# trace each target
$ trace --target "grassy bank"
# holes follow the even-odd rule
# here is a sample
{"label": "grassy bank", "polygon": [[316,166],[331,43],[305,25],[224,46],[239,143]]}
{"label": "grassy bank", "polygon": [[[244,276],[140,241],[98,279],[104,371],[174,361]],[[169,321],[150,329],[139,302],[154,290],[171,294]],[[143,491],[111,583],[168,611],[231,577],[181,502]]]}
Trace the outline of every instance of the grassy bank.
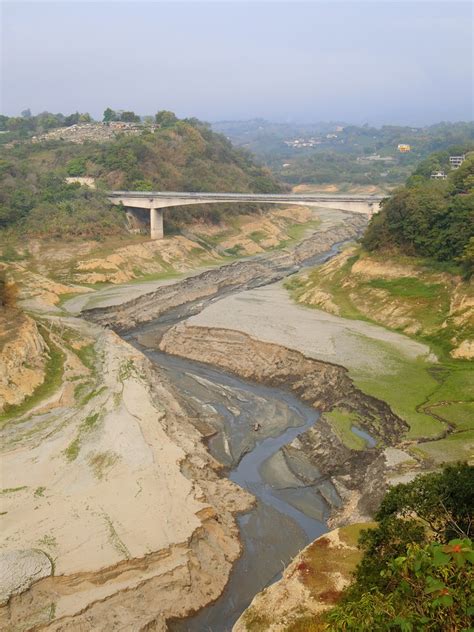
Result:
{"label": "grassy bank", "polygon": [[[471,360],[452,357],[462,343],[473,336],[472,308],[467,304],[474,292],[471,283],[464,282],[457,275],[428,266],[426,262],[412,258],[372,256],[353,248],[326,264],[290,279],[286,286],[294,300],[306,306],[331,312],[344,318],[362,320],[402,333],[428,345],[437,357],[411,359],[384,342],[375,342],[389,359],[387,370],[378,374],[368,371],[350,370],[351,377],[356,385],[366,393],[387,402],[395,413],[407,422],[410,427],[406,439],[421,441],[416,449],[419,456],[438,462],[469,457],[468,451],[472,446],[474,427],[474,374]],[[340,418],[336,423],[341,433],[341,422]]]}

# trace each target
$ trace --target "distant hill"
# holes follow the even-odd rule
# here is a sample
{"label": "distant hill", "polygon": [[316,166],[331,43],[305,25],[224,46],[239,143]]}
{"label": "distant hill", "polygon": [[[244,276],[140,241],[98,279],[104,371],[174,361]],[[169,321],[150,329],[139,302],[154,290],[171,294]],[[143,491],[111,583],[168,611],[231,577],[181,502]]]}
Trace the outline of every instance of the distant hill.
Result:
{"label": "distant hill", "polygon": [[[424,127],[385,125],[381,127],[350,125],[340,122],[307,124],[275,123],[259,119],[246,121],[226,121],[213,124],[213,129],[224,134],[236,145],[250,150],[267,165],[280,180],[292,185],[305,184],[339,184],[393,186],[403,183],[418,163],[433,152],[456,146],[474,145],[474,122],[442,123]],[[410,151],[405,153],[398,151],[398,144],[410,144]]]}
{"label": "distant hill", "polygon": [[[37,142],[27,139],[12,146],[0,147],[0,229],[9,229],[24,234],[59,236],[64,235],[92,236],[124,231],[124,215],[119,209],[110,205],[104,193],[106,189],[260,192],[281,192],[284,187],[264,168],[256,164],[250,154],[234,147],[227,139],[196,119],[178,120],[174,115],[166,117],[161,125],[134,127],[134,133],[118,133],[104,141],[103,124],[97,124],[97,135],[94,137],[94,123],[86,122],[88,137],[80,142],[72,136],[73,140],[63,140],[55,133],[52,140]],[[245,209],[247,213],[250,207],[211,206],[207,207],[185,207],[173,216],[180,219],[168,222],[175,228],[198,217],[210,221],[217,221],[223,215]],[[93,177],[98,189],[94,190],[75,184],[66,184],[66,176]]]}
{"label": "distant hill", "polygon": [[[474,152],[468,153],[462,165],[456,169],[451,169],[449,163],[449,152],[436,152],[420,164],[406,183],[383,202],[381,211],[372,218],[363,240],[364,246],[369,250],[382,250],[396,249],[410,255],[416,255],[438,261],[457,264],[462,263],[471,274],[474,266]],[[433,173],[446,175],[446,179],[431,179]]]}

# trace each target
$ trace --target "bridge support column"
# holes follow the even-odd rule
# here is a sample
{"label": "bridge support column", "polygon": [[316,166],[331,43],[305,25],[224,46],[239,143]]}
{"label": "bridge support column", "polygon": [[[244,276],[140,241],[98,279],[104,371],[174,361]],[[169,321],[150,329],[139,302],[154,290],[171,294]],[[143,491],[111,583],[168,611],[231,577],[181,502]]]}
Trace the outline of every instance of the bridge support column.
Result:
{"label": "bridge support column", "polygon": [[163,213],[162,209],[150,208],[150,221],[151,235],[151,239],[156,240],[164,238],[163,221]]}

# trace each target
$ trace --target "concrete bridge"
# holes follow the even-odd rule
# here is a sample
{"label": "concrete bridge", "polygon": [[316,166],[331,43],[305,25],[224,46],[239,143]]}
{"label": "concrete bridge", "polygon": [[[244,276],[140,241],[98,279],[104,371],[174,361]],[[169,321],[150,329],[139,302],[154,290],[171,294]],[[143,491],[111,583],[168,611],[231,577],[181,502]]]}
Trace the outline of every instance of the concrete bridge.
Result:
{"label": "concrete bridge", "polygon": [[381,201],[384,196],[369,195],[319,194],[263,194],[241,193],[161,192],[133,191],[112,191],[108,193],[109,200],[115,204],[121,204],[132,212],[138,209],[149,209],[151,235],[151,239],[162,239],[164,235],[163,228],[163,209],[178,206],[215,203],[261,203],[307,205],[360,213],[371,215],[379,210]]}

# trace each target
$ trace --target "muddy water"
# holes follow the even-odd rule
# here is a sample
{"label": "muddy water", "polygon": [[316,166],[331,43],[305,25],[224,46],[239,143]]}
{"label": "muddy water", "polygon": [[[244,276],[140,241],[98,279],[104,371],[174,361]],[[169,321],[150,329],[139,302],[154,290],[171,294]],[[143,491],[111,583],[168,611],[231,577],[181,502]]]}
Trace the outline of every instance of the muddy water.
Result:
{"label": "muddy water", "polygon": [[[169,327],[194,313],[198,313],[210,300],[192,302],[163,314],[157,321],[138,328],[126,335],[127,339],[139,348],[166,374],[194,418],[205,427],[210,452],[227,467],[229,478],[254,494],[257,500],[256,508],[238,518],[243,549],[242,555],[234,566],[228,585],[219,599],[192,617],[169,623],[169,629],[175,632],[228,632],[251,601],[255,594],[279,578],[283,569],[302,548],[327,530],[326,520],[328,512],[327,504],[315,486],[306,486],[288,468],[280,449],[317,422],[319,413],[288,392],[248,382],[206,365],[165,354],[156,350],[160,338]],[[330,251],[306,263],[313,265],[324,261],[340,249],[337,244]],[[327,484],[323,496],[337,496],[336,491]]]}
{"label": "muddy water", "polygon": [[[164,371],[194,414],[204,416],[207,424],[216,432],[209,440],[209,449],[213,455],[228,467],[229,478],[254,494],[258,502],[252,511],[238,518],[244,553],[234,567],[224,594],[213,604],[187,620],[170,623],[170,629],[175,632],[228,631],[252,599],[254,595],[279,577],[284,566],[308,543],[326,531],[327,504],[314,488],[305,488],[297,480],[290,482],[284,491],[272,486],[270,478],[266,479],[264,464],[283,447],[317,421],[319,413],[299,400],[288,392],[247,382],[206,365],[169,356],[160,352],[140,347],[152,361]],[[255,431],[255,423],[261,424]],[[300,509],[306,505],[308,510]]]}

